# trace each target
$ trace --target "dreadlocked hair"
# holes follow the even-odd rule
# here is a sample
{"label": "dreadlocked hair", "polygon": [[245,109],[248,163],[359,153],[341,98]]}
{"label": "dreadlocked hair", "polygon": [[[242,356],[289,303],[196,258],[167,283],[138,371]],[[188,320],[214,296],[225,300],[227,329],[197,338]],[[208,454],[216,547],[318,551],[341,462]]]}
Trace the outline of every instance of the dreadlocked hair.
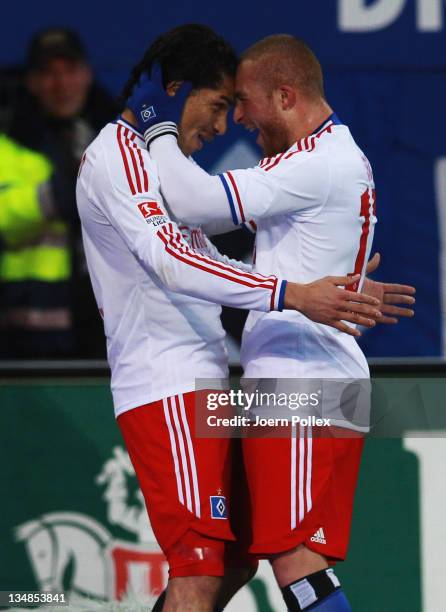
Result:
{"label": "dreadlocked hair", "polygon": [[125,102],[131,94],[134,86],[144,72],[150,73],[154,62],[161,64],[164,88],[171,81],[190,81],[194,89],[207,88],[215,89],[220,85],[225,76],[235,76],[238,61],[235,52],[229,44],[209,27],[198,24],[187,24],[175,28],[159,36],[150,46],[139,63],[132,69],[130,77],[123,89],[120,99],[121,103]]}

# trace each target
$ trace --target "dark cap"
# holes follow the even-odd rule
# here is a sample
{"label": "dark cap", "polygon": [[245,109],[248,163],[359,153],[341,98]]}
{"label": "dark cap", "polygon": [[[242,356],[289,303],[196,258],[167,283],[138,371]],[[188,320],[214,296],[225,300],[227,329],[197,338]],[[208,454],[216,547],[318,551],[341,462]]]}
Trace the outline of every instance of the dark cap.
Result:
{"label": "dark cap", "polygon": [[36,34],[32,40],[28,49],[28,56],[27,61],[28,67],[32,69],[41,68],[51,59],[56,58],[63,58],[77,60],[86,60],[87,56],[84,46],[79,36],[74,32],[65,28],[50,28]]}

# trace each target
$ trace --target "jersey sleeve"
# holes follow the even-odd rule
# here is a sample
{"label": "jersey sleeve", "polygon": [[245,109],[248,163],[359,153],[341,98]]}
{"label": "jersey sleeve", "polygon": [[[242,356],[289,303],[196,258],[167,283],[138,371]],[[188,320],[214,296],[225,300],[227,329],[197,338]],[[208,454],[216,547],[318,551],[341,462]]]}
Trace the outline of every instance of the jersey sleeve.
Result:
{"label": "jersey sleeve", "polygon": [[327,161],[324,155],[303,153],[300,160],[285,160],[271,172],[258,166],[250,169],[229,171],[218,175],[224,186],[234,224],[242,224],[247,228],[258,220],[278,215],[300,212],[318,208],[325,203],[329,189],[329,173]]}
{"label": "jersey sleeve", "polygon": [[130,151],[124,151],[121,163],[113,163],[113,173],[105,153],[103,162],[96,167],[96,173],[107,173],[106,181],[100,177],[91,183],[102,187],[100,194],[96,192],[94,200],[99,202],[106,217],[114,227],[143,268],[156,275],[163,284],[171,290],[219,304],[246,309],[265,311],[282,310],[286,283],[274,276],[265,276],[244,270],[235,266],[229,261],[217,260],[196,251],[185,241],[178,227],[168,216],[156,187],[149,187],[150,177],[142,156],[134,149],[136,161],[134,167]]}
{"label": "jersey sleeve", "polygon": [[231,220],[234,225],[249,224],[268,217],[310,209],[324,204],[329,190],[329,171],[328,162],[325,155],[315,152],[310,153],[303,151],[298,155],[288,153],[279,155],[267,166],[229,171],[216,176],[210,175],[183,155],[177,145],[175,138],[167,135],[157,139],[151,144],[150,151],[157,163],[163,193],[174,214],[188,223],[207,225],[211,221],[224,221]]}

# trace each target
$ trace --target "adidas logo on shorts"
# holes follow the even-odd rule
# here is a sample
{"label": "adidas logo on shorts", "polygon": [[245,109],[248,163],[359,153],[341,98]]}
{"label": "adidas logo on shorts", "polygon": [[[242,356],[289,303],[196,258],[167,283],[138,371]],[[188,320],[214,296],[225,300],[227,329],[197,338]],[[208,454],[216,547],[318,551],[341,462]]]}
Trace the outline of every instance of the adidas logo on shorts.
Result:
{"label": "adidas logo on shorts", "polygon": [[321,544],[326,544],[326,540],[324,532],[322,527],[318,529],[318,531],[309,539],[313,542]]}

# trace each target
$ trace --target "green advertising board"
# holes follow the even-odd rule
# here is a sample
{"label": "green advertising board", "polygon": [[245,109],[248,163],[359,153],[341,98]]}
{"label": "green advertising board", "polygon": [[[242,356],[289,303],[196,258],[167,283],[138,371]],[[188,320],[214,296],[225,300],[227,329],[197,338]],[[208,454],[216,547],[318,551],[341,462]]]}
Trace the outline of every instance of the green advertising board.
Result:
{"label": "green advertising board", "polygon": [[[126,592],[145,594],[164,586],[167,576],[167,566],[153,536],[133,471],[114,420],[110,390],[106,379],[3,380],[0,384],[0,434],[1,506],[0,591],[25,591],[56,590],[104,601],[121,598]],[[337,569],[354,610],[361,612],[440,612],[446,609],[443,599],[443,543],[446,539],[443,517],[446,507],[446,481],[443,472],[446,461],[446,446],[440,420],[435,435],[425,436],[427,426],[420,427],[442,408],[440,399],[442,379],[425,379],[421,386],[403,387],[397,394],[409,415],[411,397],[417,411],[423,397],[423,422],[410,421],[407,429],[370,438],[366,443],[357,494],[349,556]],[[267,563],[263,563],[258,575],[228,607],[228,611],[263,612],[285,609]],[[379,419],[380,423],[400,408],[386,400]]]}

